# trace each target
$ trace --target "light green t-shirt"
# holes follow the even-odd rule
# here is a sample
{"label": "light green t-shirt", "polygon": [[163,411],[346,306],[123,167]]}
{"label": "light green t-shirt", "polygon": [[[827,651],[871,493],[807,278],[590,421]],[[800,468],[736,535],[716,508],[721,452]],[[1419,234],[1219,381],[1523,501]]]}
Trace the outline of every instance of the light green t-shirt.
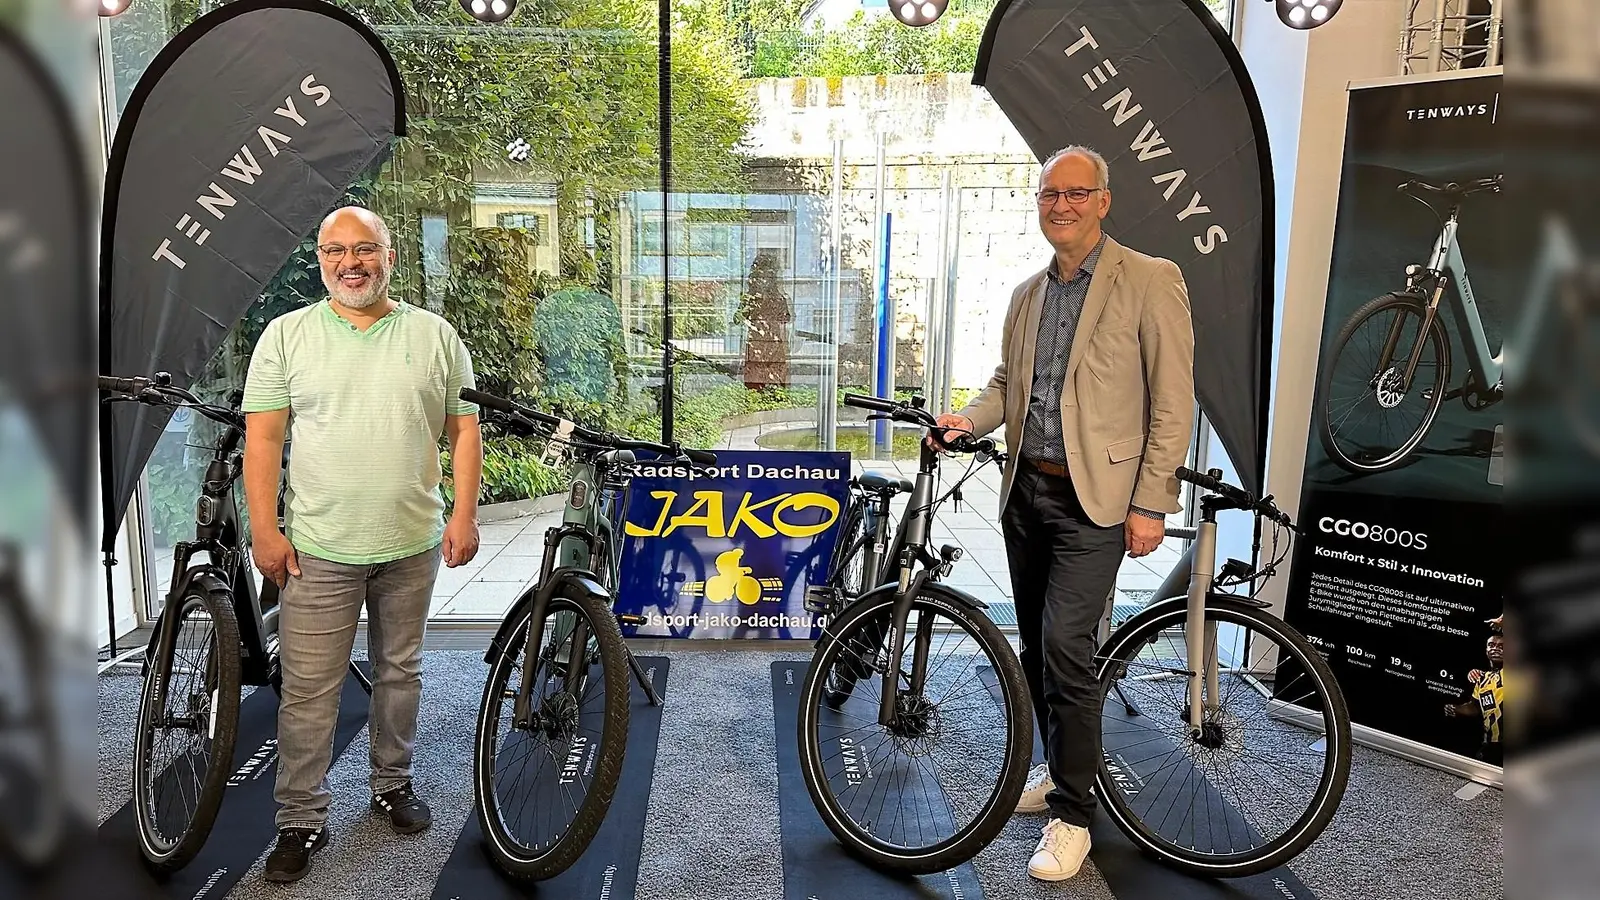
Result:
{"label": "light green t-shirt", "polygon": [[330,561],[359,565],[383,563],[419,553],[440,543],[444,529],[438,444],[448,415],[476,414],[478,407],[459,398],[461,387],[476,387],[469,353],[455,329],[442,317],[403,303],[364,332],[340,317],[326,300],[275,319],[266,327],[252,356],[243,403],[245,413],[290,409],[288,437],[291,445],[285,500],[286,534],[296,549]]}

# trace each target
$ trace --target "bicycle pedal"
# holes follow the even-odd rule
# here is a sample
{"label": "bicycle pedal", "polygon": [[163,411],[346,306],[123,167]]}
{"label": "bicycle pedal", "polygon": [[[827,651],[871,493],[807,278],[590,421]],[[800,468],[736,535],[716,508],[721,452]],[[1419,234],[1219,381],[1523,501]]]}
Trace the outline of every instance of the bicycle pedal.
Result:
{"label": "bicycle pedal", "polygon": [[828,585],[818,585],[808,587],[805,598],[804,605],[806,611],[816,614],[824,614],[835,608],[841,596],[839,589]]}
{"label": "bicycle pedal", "polygon": [[645,626],[648,622],[647,617],[629,614],[618,614],[617,617],[619,624],[631,626]]}

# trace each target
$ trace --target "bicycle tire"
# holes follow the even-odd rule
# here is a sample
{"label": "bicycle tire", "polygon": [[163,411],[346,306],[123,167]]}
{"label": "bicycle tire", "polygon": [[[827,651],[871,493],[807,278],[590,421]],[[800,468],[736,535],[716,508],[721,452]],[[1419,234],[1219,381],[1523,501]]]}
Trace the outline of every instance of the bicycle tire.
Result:
{"label": "bicycle tire", "polygon": [[[1111,819],[1143,852],[1184,873],[1205,878],[1237,878],[1268,871],[1293,859],[1320,836],[1336,813],[1348,783],[1351,764],[1351,725],[1348,709],[1336,679],[1325,660],[1299,632],[1280,619],[1254,607],[1212,597],[1205,610],[1207,622],[1243,624],[1272,636],[1291,649],[1294,661],[1305,669],[1328,701],[1324,724],[1332,765],[1325,768],[1311,803],[1284,835],[1262,847],[1222,859],[1163,839],[1146,826],[1130,807],[1109,770],[1105,753],[1097,772],[1096,791]],[[1123,654],[1141,649],[1158,638],[1161,632],[1187,620],[1186,602],[1179,599],[1145,611],[1111,636],[1102,655],[1099,677],[1102,700],[1108,700]]]}
{"label": "bicycle tire", "polygon": [[853,630],[868,627],[867,618],[893,610],[894,592],[888,589],[855,603],[830,629],[834,638],[823,640],[813,659],[801,691],[797,730],[803,779],[822,820],[849,852],[880,870],[908,874],[924,874],[946,871],[970,860],[991,843],[1009,821],[1023,790],[1032,752],[1033,713],[1019,659],[997,626],[949,587],[931,582],[913,599],[913,610],[930,607],[937,613],[965,626],[993,667],[1000,684],[1011,727],[996,788],[977,816],[946,840],[912,852],[893,847],[860,830],[839,807],[837,798],[826,787],[826,775],[816,751],[819,722],[818,711],[826,681],[824,674],[834,665],[834,657],[849,643]]}
{"label": "bicycle tire", "polygon": [[1439,317],[1435,317],[1430,326],[1427,342],[1432,345],[1438,364],[1438,378],[1423,418],[1410,435],[1395,448],[1374,461],[1357,460],[1341,446],[1335,434],[1335,423],[1329,409],[1338,362],[1352,338],[1366,321],[1388,310],[1424,317],[1426,310],[1423,299],[1416,295],[1390,293],[1373,298],[1352,313],[1334,339],[1328,363],[1322,367],[1318,377],[1316,410],[1318,435],[1325,453],[1340,467],[1353,473],[1372,474],[1393,469],[1410,457],[1421,443],[1436,420],[1449,384],[1451,362],[1449,338]]}
{"label": "bicycle tire", "polygon": [[864,503],[858,496],[851,500],[837,541],[835,554],[831,561],[826,584],[840,591],[857,591],[857,586],[848,583],[850,564],[865,547],[862,531],[864,520]]}
{"label": "bicycle tire", "polygon": [[631,673],[617,620],[607,606],[588,594],[575,592],[552,595],[547,608],[547,616],[567,608],[583,617],[597,643],[603,667],[605,708],[603,719],[602,744],[590,788],[570,826],[556,841],[542,851],[530,851],[510,834],[498,809],[498,796],[494,784],[495,735],[488,734],[488,726],[509,683],[512,672],[521,670],[518,653],[527,643],[531,603],[513,612],[522,618],[492,664],[482,697],[475,729],[474,766],[475,810],[491,861],[512,879],[529,883],[552,878],[569,868],[587,849],[604,822],[618,784],[625,755],[629,721],[629,680]]}
{"label": "bicycle tire", "polygon": [[[172,873],[189,864],[204,846],[221,805],[233,764],[240,700],[240,642],[231,591],[217,586],[207,588],[191,587],[178,602],[163,613],[163,621],[156,632],[159,643],[149,663],[142,692],[134,748],[134,788],[140,848],[147,866],[157,873]],[[211,706],[211,762],[195,796],[195,808],[189,823],[180,834],[170,841],[160,834],[149,762],[154,726],[151,717],[160,712],[154,705],[170,686],[178,640],[188,613],[198,608],[210,617],[213,627],[208,672],[214,679]],[[165,619],[168,614],[177,616],[170,626]]]}
{"label": "bicycle tire", "polygon": [[[842,706],[852,695],[860,673],[847,670],[854,669],[845,659],[843,668],[837,669],[825,683],[825,700],[833,709]],[[862,593],[860,585],[847,585],[851,571],[847,568],[840,572],[837,581],[830,581],[830,585],[839,592],[840,610],[846,609]],[[847,550],[847,559],[861,556],[865,551],[870,535],[858,534]]]}

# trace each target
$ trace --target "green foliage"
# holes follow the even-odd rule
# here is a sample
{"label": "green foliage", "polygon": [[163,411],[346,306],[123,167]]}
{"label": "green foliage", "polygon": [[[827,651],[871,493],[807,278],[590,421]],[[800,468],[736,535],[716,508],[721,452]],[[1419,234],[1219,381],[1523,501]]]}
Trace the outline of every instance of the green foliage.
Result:
{"label": "green foliage", "polygon": [[841,28],[826,30],[817,22],[810,31],[801,30],[799,16],[801,4],[787,4],[770,0],[751,0],[743,27],[750,36],[746,42],[748,70],[753,77],[836,77],[911,74],[967,73],[973,70],[986,24],[996,0],[953,0],[945,14],[933,25],[922,28],[909,28],[888,15],[867,16],[859,11]]}
{"label": "green foliage", "polygon": [[505,229],[464,229],[450,233],[447,243],[451,264],[451,275],[441,314],[454,325],[471,353],[478,386],[487,392],[531,399],[540,385],[534,334],[538,280],[527,264],[530,240],[525,232]]}
{"label": "green foliage", "polygon": [[[498,435],[485,441],[483,467],[479,500],[480,504],[500,503],[539,497],[563,491],[568,483],[568,471],[563,468],[546,465],[540,457],[540,451],[532,441],[510,436]],[[448,508],[453,508],[455,496],[454,477],[450,451],[444,449],[441,453],[441,463],[445,476],[440,487]]]}
{"label": "green foliage", "polygon": [[146,493],[154,542],[157,547],[171,547],[178,541],[194,539],[195,507],[203,471],[184,466],[180,453],[176,459],[153,457],[147,467],[148,482]]}

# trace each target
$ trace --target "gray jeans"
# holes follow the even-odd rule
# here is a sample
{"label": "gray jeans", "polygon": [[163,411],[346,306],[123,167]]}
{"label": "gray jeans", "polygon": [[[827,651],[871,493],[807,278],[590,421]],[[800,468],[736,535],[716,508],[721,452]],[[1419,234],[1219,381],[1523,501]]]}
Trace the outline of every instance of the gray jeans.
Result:
{"label": "gray jeans", "polygon": [[369,655],[374,671],[370,718],[371,788],[374,794],[387,791],[409,781],[421,691],[422,646],[433,586],[442,555],[438,546],[417,555],[377,565],[348,565],[297,553],[300,577],[291,576],[281,594],[279,629],[283,684],[278,716],[277,827],[320,828],[327,820],[331,797],[327,779],[340,700],[363,602],[368,610]]}

